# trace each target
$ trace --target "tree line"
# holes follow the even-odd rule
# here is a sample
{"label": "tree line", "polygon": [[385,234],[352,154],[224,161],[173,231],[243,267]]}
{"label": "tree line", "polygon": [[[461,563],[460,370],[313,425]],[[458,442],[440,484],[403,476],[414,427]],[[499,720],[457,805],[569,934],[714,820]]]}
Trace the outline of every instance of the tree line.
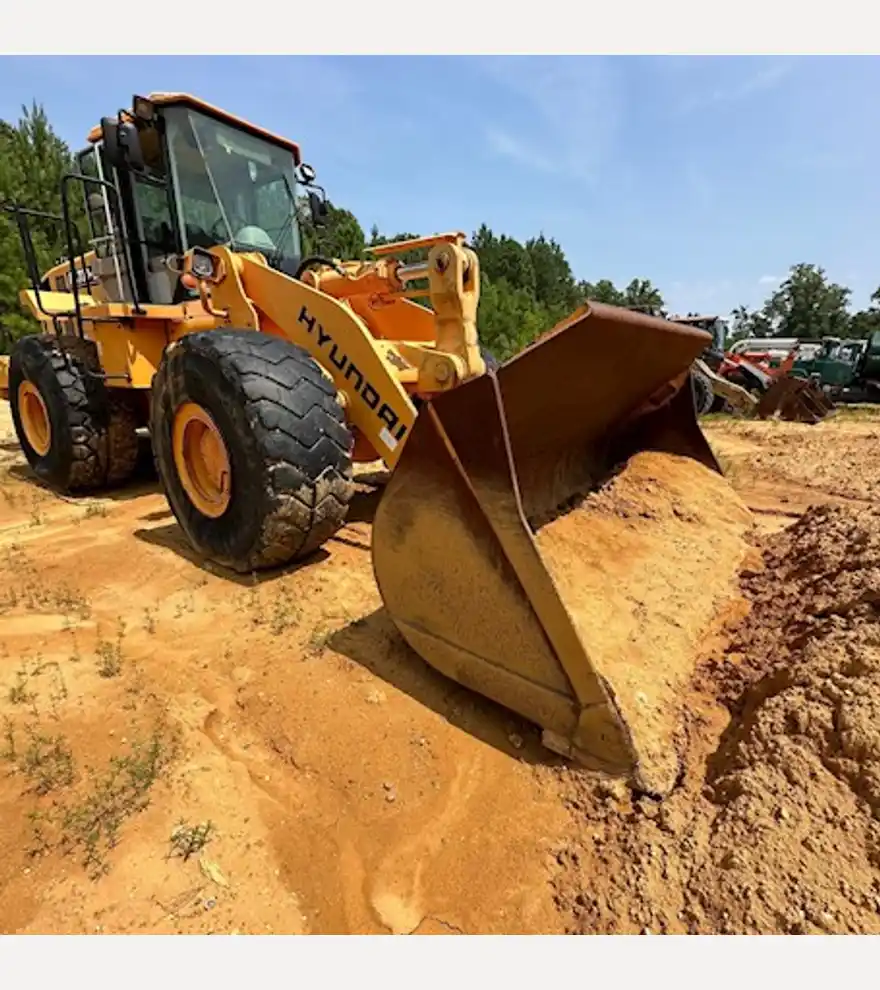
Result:
{"label": "tree line", "polygon": [[[517,352],[554,325],[589,298],[658,314],[663,311],[664,301],[658,289],[647,279],[633,279],[626,287],[618,289],[607,278],[594,283],[577,280],[560,244],[542,233],[522,243],[509,235],[495,233],[484,223],[468,240],[480,259],[481,280],[478,325],[481,341],[501,361]],[[374,224],[367,236],[356,217],[349,211],[329,203],[325,225],[315,229],[307,212],[303,211],[300,217],[305,252],[332,257],[356,259],[369,257],[370,249],[386,243],[414,238],[417,234],[400,232],[391,237],[382,234]],[[407,263],[418,257],[418,252],[412,257],[402,256]]]}
{"label": "tree line", "polygon": [[[480,257],[481,285],[478,325],[481,341],[501,360],[520,350],[588,299],[627,307],[655,315],[668,316],[664,294],[647,278],[636,277],[620,287],[607,277],[590,281],[576,278],[561,244],[542,232],[522,242],[506,234],[498,234],[483,223],[469,241]],[[873,294],[868,309],[852,310],[850,289],[832,281],[820,265],[802,263],[793,265],[787,276],[758,309],[739,306],[729,314],[733,340],[747,336],[777,336],[816,339],[824,336],[863,337],[880,328],[880,286]],[[13,202],[50,213],[60,212],[60,179],[74,165],[71,151],[52,128],[43,108],[34,102],[15,123],[0,120],[0,203]],[[325,225],[315,229],[306,210],[300,214],[305,252],[350,259],[368,258],[370,247],[417,236],[406,231],[387,237],[374,225],[367,234],[353,212],[330,203]],[[7,214],[0,217],[0,353],[7,351],[13,340],[37,327],[19,305],[18,292],[29,283],[17,230]],[[32,223],[34,245],[41,272],[67,254],[60,225],[36,220]],[[82,221],[82,207],[76,202],[77,222]]]}
{"label": "tree line", "polygon": [[793,266],[786,277],[758,309],[750,310],[743,306],[736,307],[731,314],[732,338],[779,336],[806,339],[818,339],[824,337],[863,338],[880,329],[880,286],[872,293],[868,308],[856,311],[851,310],[851,289],[830,280],[824,268],[813,264],[800,263]]}
{"label": "tree line", "polygon": [[[33,210],[56,214],[61,210],[60,184],[63,175],[73,169],[73,158],[69,148],[53,130],[42,107],[35,104],[23,109],[20,119],[15,124],[0,119],[0,209],[4,204],[16,203]],[[12,342],[23,334],[34,332],[38,325],[26,313],[19,301],[19,291],[30,285],[17,227],[11,214],[0,212],[0,353],[8,352]],[[31,219],[30,229],[40,271],[44,271],[67,254],[62,225],[36,217]],[[86,211],[78,196],[70,196],[74,221],[80,222]]]}

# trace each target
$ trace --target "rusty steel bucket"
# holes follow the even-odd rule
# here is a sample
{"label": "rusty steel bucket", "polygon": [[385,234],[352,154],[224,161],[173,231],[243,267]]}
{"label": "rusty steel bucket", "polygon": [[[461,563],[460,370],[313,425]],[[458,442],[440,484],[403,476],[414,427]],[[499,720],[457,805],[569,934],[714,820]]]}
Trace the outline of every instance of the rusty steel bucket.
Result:
{"label": "rusty steel bucket", "polygon": [[791,376],[784,376],[777,379],[761,397],[756,408],[756,413],[760,419],[778,418],[783,420],[815,424],[828,417],[835,409],[834,404],[819,385],[807,379]]}
{"label": "rusty steel bucket", "polygon": [[691,365],[710,339],[704,332],[619,308],[591,303],[497,370],[425,404],[379,505],[373,530],[373,565],[385,607],[404,638],[432,667],[541,726],[545,745],[592,768],[632,778],[641,789],[662,795],[672,787],[678,771],[676,741],[701,643],[720,606],[730,594],[744,552],[749,513],[727,483],[697,422],[688,377]]}

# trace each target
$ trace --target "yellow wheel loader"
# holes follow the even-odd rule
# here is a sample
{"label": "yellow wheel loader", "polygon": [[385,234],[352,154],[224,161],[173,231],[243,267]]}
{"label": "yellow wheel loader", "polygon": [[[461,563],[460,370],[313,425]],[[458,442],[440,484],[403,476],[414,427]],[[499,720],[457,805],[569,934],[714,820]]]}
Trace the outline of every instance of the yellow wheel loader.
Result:
{"label": "yellow wheel loader", "polygon": [[[297,204],[306,199],[316,224],[326,215],[326,200],[296,144],[188,95],[156,93],[103,120],[60,189],[68,258],[45,274],[38,273],[29,229],[37,211],[8,207],[19,227],[33,283],[21,296],[45,331],[16,342],[5,385],[19,442],[37,477],[61,490],[78,491],[122,484],[135,468],[138,430],[148,429],[161,483],[180,526],[198,553],[239,572],[277,566],[309,555],[342,528],[353,492],[353,464],[381,459],[390,473],[373,525],[373,568],[385,606],[404,639],[433,667],[538,724],[548,748],[662,794],[677,773],[676,741],[700,643],[731,586],[744,550],[748,513],[727,484],[696,420],[688,371],[709,340],[704,332],[610,306],[588,303],[531,347],[497,368],[478,341],[479,259],[459,232],[385,245],[368,262],[302,256]],[[84,196],[90,234],[83,244],[71,219],[71,196]],[[425,260],[404,265],[399,256],[418,249]]]}

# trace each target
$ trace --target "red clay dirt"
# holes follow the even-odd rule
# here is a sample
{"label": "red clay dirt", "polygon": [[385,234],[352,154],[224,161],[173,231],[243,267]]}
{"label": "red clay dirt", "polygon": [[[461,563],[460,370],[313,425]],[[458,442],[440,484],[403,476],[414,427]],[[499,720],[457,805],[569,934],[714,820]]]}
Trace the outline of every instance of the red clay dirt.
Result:
{"label": "red clay dirt", "polygon": [[[310,565],[253,581],[206,568],[190,553],[153,480],[148,478],[110,497],[63,500],[39,487],[16,448],[5,404],[0,404],[0,887],[0,930],[7,932],[366,932],[880,931],[876,842],[878,651],[878,540],[876,418],[781,429],[779,424],[707,423],[707,434],[757,523],[740,595],[715,622],[697,678],[689,687],[691,712],[674,742],[684,773],[669,797],[660,802],[573,768],[541,749],[536,729],[433,672],[405,647],[382,611],[369,564],[370,522],[375,494],[364,489],[345,528]],[[812,501],[827,506],[797,520]]]}
{"label": "red clay dirt", "polygon": [[[559,851],[562,874],[556,881],[560,910],[572,916],[569,932],[727,933],[880,933],[880,829],[877,822],[880,790],[880,504],[853,504],[814,504],[793,524],[769,536],[754,533],[760,553],[741,574],[742,592],[750,613],[733,619],[709,650],[694,686],[692,714],[679,741],[686,751],[684,774],[677,789],[664,803],[633,795],[616,784],[563,774],[559,779],[579,827],[574,840]],[[852,429],[866,441],[853,460],[853,440],[838,449],[827,434],[822,454],[825,471],[811,477],[840,491],[848,479],[880,474],[870,432]],[[734,479],[766,470],[765,463],[732,444],[728,456]],[[708,428],[715,446],[724,450],[727,429],[738,438],[739,428]],[[810,478],[805,457],[800,472]]]}

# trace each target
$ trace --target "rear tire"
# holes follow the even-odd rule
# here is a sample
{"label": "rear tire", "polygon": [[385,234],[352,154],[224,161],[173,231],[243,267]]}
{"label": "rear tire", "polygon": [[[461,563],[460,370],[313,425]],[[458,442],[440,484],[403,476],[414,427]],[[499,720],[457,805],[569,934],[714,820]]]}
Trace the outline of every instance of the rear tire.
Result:
{"label": "rear tire", "polygon": [[9,365],[9,397],[14,427],[21,447],[30,466],[41,481],[62,492],[87,492],[120,485],[134,473],[138,455],[137,420],[124,396],[114,394],[95,373],[100,371],[96,345],[91,341],[72,336],[58,337],[53,334],[23,336],[14,346]]}
{"label": "rear tire", "polygon": [[[154,379],[151,400],[151,430],[156,466],[172,511],[194,548],[217,563],[242,573],[285,564],[313,553],[343,525],[354,489],[351,456],[354,444],[333,384],[305,350],[280,339],[252,331],[221,331],[194,332],[169,348]],[[183,437],[190,421],[201,431],[214,429],[210,443],[223,451],[204,460],[224,465],[207,500],[201,498],[195,459],[190,470]],[[180,426],[181,417],[194,417]]]}

